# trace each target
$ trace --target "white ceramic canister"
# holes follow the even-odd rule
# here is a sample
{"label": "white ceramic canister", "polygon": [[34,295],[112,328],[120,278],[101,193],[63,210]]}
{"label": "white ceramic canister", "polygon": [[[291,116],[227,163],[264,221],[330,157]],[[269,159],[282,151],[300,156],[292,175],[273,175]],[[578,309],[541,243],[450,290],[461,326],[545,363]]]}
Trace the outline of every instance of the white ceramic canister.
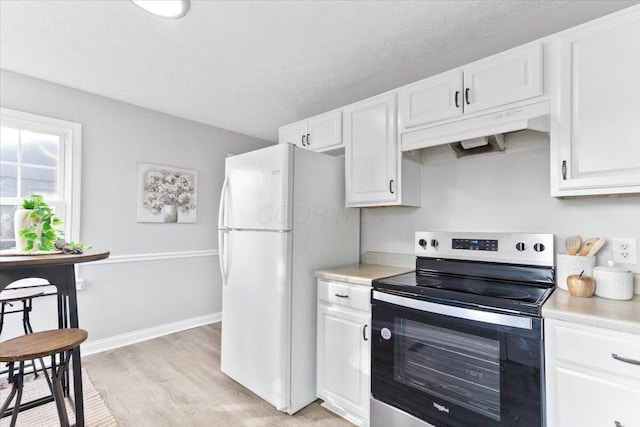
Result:
{"label": "white ceramic canister", "polygon": [[595,291],[595,295],[604,298],[619,300],[627,300],[632,299],[634,287],[633,284],[633,276],[631,271],[619,266],[614,265],[613,261],[609,261],[608,266],[598,266],[593,269],[593,276],[596,286]]}
{"label": "white ceramic canister", "polygon": [[595,256],[581,256],[556,253],[556,286],[564,290],[568,290],[567,281],[567,277],[574,274],[592,277],[592,270],[595,265]]}

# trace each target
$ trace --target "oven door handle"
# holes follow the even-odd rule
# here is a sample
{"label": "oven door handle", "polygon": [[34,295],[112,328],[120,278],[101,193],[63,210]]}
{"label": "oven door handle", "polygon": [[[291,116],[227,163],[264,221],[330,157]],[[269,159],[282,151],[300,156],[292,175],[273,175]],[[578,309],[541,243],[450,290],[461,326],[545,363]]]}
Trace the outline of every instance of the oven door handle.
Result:
{"label": "oven door handle", "polygon": [[410,308],[426,312],[454,317],[467,320],[479,321],[491,324],[531,330],[532,328],[532,319],[527,317],[517,316],[477,310],[429,302],[386,293],[378,291],[373,291],[373,299],[379,301],[390,303],[403,307]]}

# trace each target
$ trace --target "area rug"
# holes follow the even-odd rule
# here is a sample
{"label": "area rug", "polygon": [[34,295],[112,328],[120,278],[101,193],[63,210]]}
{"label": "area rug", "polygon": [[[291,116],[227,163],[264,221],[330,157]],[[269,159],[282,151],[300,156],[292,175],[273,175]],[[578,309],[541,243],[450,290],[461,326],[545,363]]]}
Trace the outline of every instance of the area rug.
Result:
{"label": "area rug", "polygon": [[[117,422],[106,406],[100,394],[96,391],[84,368],[82,372],[85,419],[85,427],[117,427]],[[49,403],[35,408],[20,412],[17,419],[17,427],[50,427],[60,426],[54,401]],[[49,389],[42,373],[36,380],[31,374],[25,380],[22,402],[27,402],[36,398],[50,395]],[[10,386],[5,380],[0,382],[0,407],[10,392]],[[67,411],[71,425],[75,425],[75,416],[69,402],[67,401]],[[0,419],[0,427],[10,426],[10,416]]]}

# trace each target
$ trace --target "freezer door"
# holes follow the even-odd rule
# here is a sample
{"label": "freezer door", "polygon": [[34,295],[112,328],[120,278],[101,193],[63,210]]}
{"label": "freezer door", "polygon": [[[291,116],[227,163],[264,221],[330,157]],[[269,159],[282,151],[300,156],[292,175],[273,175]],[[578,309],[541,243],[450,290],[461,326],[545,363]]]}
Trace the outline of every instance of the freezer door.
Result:
{"label": "freezer door", "polygon": [[291,282],[290,278],[291,242],[291,232],[240,231],[227,231],[226,281],[223,285],[221,371],[282,411],[288,411],[290,406],[290,354]]}
{"label": "freezer door", "polygon": [[246,153],[226,159],[226,185],[223,189],[221,220],[221,228],[264,230],[291,230],[291,204],[293,146],[289,144],[279,144],[267,148]]}

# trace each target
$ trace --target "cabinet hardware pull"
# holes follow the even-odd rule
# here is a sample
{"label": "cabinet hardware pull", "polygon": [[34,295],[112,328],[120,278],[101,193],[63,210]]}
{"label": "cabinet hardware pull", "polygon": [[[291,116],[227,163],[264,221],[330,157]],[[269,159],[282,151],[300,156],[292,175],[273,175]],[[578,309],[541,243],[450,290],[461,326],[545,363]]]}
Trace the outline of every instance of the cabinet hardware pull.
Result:
{"label": "cabinet hardware pull", "polygon": [[366,330],[368,325],[366,323],[363,328],[363,340],[365,341],[369,340],[366,337]]}
{"label": "cabinet hardware pull", "polygon": [[302,144],[305,148],[306,146],[305,139],[306,135],[302,135]]}
{"label": "cabinet hardware pull", "polygon": [[616,420],[615,423],[615,427],[624,427],[620,422]]}
{"label": "cabinet hardware pull", "polygon": [[562,176],[563,180],[566,180],[567,178],[567,162],[568,161],[564,160],[562,162]]}
{"label": "cabinet hardware pull", "polygon": [[392,188],[392,186],[394,182],[394,181],[392,178],[389,182],[389,190],[391,194],[394,194],[394,192]]}
{"label": "cabinet hardware pull", "polygon": [[631,364],[636,365],[640,365],[640,360],[636,360],[628,358],[618,356],[617,354],[613,353],[610,355],[615,359],[622,362]]}
{"label": "cabinet hardware pull", "polygon": [[455,94],[455,104],[456,108],[459,108],[459,102],[458,98],[459,98],[460,91],[456,91]]}
{"label": "cabinet hardware pull", "polygon": [[339,298],[349,298],[349,295],[344,295],[337,293],[334,294],[334,295]]}
{"label": "cabinet hardware pull", "polygon": [[307,137],[307,146],[308,146],[312,145],[310,143],[310,135],[308,132]]}
{"label": "cabinet hardware pull", "polygon": [[469,98],[469,94],[470,88],[465,88],[465,100],[467,105],[470,105]]}

